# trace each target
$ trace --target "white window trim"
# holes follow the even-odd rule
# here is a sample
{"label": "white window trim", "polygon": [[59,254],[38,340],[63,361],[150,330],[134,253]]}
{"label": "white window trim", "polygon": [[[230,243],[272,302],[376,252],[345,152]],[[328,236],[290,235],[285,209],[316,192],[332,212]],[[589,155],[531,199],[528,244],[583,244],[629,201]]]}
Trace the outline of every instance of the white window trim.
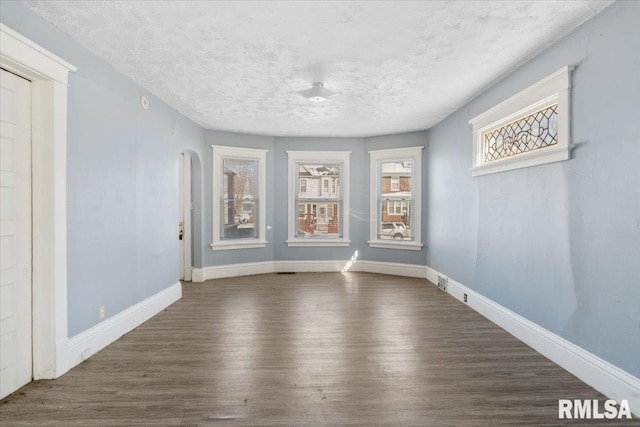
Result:
{"label": "white window trim", "polygon": [[[373,248],[412,250],[418,251],[422,250],[423,245],[421,241],[421,205],[422,183],[421,177],[422,157],[423,146],[412,147],[380,150],[369,151],[370,157],[370,211],[371,215],[370,226],[370,239],[367,243]],[[389,161],[406,159],[412,157],[412,172],[411,189],[414,206],[412,217],[413,220],[412,229],[414,236],[414,241],[406,241],[384,240],[378,238],[378,195],[380,191],[381,181],[378,176],[378,162],[383,161]]]}
{"label": "white window trim", "polygon": [[[570,100],[571,74],[575,66],[566,66],[541,80],[487,111],[473,118],[469,122],[473,127],[473,166],[471,170],[473,177],[559,161],[569,160],[572,147],[570,143]],[[502,126],[553,104],[558,104],[558,143],[554,145],[492,161],[485,162],[482,155],[482,137],[486,132]]]}
{"label": "white window trim", "polygon": [[[213,158],[213,222],[213,240],[210,246],[213,251],[243,249],[264,248],[268,242],[266,240],[266,155],[268,150],[238,147],[211,145]],[[223,158],[230,158],[252,160],[258,160],[258,225],[259,229],[258,238],[248,239],[222,240],[220,230],[220,220],[222,189],[222,180],[219,174],[223,169]]]}
{"label": "white window trim", "polygon": [[[288,157],[288,238],[286,242],[289,247],[326,247],[349,246],[351,242],[349,238],[350,196],[349,190],[350,182],[350,157],[351,151],[287,151]],[[340,181],[345,185],[341,188],[342,208],[342,238],[336,239],[302,239],[296,237],[297,219],[297,206],[295,206],[295,201],[296,183],[299,177],[296,172],[296,163],[314,163],[323,162],[328,163],[332,162],[344,164],[340,173]]]}

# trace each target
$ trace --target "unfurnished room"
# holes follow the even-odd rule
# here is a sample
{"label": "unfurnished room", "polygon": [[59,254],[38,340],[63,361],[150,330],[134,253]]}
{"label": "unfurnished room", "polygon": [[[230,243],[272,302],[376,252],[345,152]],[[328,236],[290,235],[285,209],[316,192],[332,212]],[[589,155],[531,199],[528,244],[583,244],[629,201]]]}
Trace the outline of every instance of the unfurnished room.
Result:
{"label": "unfurnished room", "polygon": [[640,425],[640,0],[386,1],[0,0],[0,426],[445,426]]}

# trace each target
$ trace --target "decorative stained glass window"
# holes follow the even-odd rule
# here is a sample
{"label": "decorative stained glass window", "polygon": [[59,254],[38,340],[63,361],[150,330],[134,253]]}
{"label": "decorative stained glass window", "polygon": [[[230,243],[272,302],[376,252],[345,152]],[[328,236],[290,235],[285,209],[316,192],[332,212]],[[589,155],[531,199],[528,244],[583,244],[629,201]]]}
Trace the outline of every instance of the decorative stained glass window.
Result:
{"label": "decorative stained glass window", "polygon": [[473,127],[473,161],[471,170],[472,176],[478,176],[569,160],[573,146],[570,142],[570,95],[572,66],[566,66],[473,118],[469,122]]}
{"label": "decorative stained glass window", "polygon": [[488,132],[483,135],[484,143],[483,151],[485,162],[499,159],[558,144],[558,105],[554,104],[543,109]]}

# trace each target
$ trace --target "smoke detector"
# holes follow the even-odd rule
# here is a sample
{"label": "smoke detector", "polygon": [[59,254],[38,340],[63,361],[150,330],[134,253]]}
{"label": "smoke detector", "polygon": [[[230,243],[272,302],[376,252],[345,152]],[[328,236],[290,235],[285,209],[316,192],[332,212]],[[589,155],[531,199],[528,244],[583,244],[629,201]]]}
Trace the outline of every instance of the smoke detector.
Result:
{"label": "smoke detector", "polygon": [[339,93],[334,92],[325,88],[322,82],[315,82],[310,89],[297,92],[314,102],[321,102],[337,97]]}

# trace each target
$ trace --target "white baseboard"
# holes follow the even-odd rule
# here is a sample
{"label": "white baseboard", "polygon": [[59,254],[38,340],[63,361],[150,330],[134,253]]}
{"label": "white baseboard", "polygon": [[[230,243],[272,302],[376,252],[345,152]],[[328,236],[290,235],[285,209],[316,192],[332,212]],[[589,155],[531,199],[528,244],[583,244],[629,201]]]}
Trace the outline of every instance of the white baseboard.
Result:
{"label": "white baseboard", "polygon": [[[212,266],[199,269],[193,269],[192,278],[193,282],[202,282],[213,279],[279,272],[341,272],[348,262],[343,260],[329,260],[323,261],[311,260],[309,261],[275,261],[235,264],[219,266]],[[349,271],[369,272],[410,277],[425,278],[427,268],[423,266],[408,264],[358,260],[350,266]]]}
{"label": "white baseboard", "polygon": [[[104,348],[151,318],[181,298],[182,294],[182,286],[179,282],[150,297],[83,332],[69,339],[66,346],[65,369],[57,375],[61,375],[80,363],[87,358]],[[60,345],[60,350],[64,351],[64,347]]]}
{"label": "white baseboard", "polygon": [[426,268],[427,267],[413,264],[396,263],[362,260],[364,261],[357,261],[351,271],[360,271],[374,273],[384,274],[408,277],[420,278],[424,279],[426,276]]}
{"label": "white baseboard", "polygon": [[[617,367],[576,345],[502,306],[450,278],[448,278],[447,292],[460,301],[464,303],[464,294],[467,293],[467,305],[514,336],[580,379],[605,395],[617,401],[624,399],[628,401],[632,412],[636,415],[640,415],[640,379]],[[437,285],[437,275],[447,277],[431,268],[427,267],[427,279]]]}
{"label": "white baseboard", "polygon": [[[540,353],[607,396],[618,401],[626,398],[633,413],[640,414],[640,380],[632,375],[504,307],[450,278],[448,278],[447,292],[464,304],[464,294],[467,293],[467,305]],[[193,280],[200,282],[211,279],[277,272],[340,272],[347,262],[331,260],[333,261],[280,261],[238,264],[194,269]],[[447,276],[429,267],[408,264],[357,260],[348,271],[368,272],[410,277],[426,278],[434,284],[438,284],[438,276]]]}
{"label": "white baseboard", "polygon": [[210,266],[202,268],[194,268],[192,271],[192,281],[199,283],[208,280],[242,276],[260,274],[270,273],[274,272],[274,266],[272,261],[267,261],[265,262],[259,262],[232,264],[217,266]]}

